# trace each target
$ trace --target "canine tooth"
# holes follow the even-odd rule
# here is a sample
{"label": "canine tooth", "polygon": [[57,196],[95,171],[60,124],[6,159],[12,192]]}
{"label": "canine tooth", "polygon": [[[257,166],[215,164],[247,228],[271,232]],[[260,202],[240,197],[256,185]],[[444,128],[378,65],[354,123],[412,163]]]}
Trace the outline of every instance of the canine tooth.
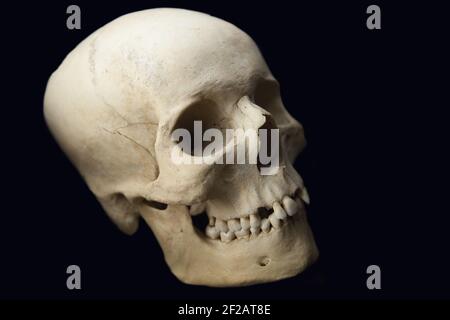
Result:
{"label": "canine tooth", "polygon": [[242,228],[242,230],[249,230],[251,226],[250,223],[250,221],[248,217],[241,217],[240,220],[240,224]]}
{"label": "canine tooth", "polygon": [[269,217],[270,224],[276,229],[278,229],[279,228],[281,224],[281,220],[276,217],[275,214],[271,214]]}
{"label": "canine tooth", "polygon": [[300,192],[300,197],[305,203],[309,205],[310,203],[310,198],[307,190],[304,186]]}
{"label": "canine tooth", "polygon": [[228,231],[228,227],[226,222],[222,220],[216,218],[215,226],[217,230],[219,230],[221,232],[226,232]]}
{"label": "canine tooth", "polygon": [[242,229],[240,230],[235,232],[235,235],[237,239],[241,239],[246,237],[249,236],[250,232],[249,229]]}
{"label": "canine tooth", "polygon": [[193,216],[200,214],[205,211],[206,207],[206,203],[198,203],[200,204],[195,204],[191,205],[190,210],[190,215]]}
{"label": "canine tooth", "polygon": [[273,205],[274,214],[278,219],[282,220],[288,217],[286,213],[282,207],[279,202],[275,202]]}
{"label": "canine tooth", "polygon": [[264,218],[261,222],[261,227],[262,231],[266,233],[270,231],[270,226],[271,224],[268,218]]}
{"label": "canine tooth", "polygon": [[235,233],[230,230],[227,232],[220,232],[220,237],[221,241],[225,242],[229,242],[233,240],[235,237]]}
{"label": "canine tooth", "polygon": [[238,219],[231,219],[227,222],[229,230],[233,231],[234,232],[238,231],[242,229]]}
{"label": "canine tooth", "polygon": [[215,217],[209,216],[208,219],[209,217],[209,221],[208,225],[212,227],[215,225]]}
{"label": "canine tooth", "polygon": [[216,228],[211,226],[207,226],[205,232],[208,237],[212,239],[216,239],[219,238],[220,233]]}
{"label": "canine tooth", "polygon": [[253,228],[259,228],[261,225],[261,219],[259,215],[257,214],[251,214],[250,217],[250,226]]}
{"label": "canine tooth", "polygon": [[285,196],[282,201],[286,212],[289,216],[293,216],[298,210],[298,206],[296,202],[291,198],[287,196]]}
{"label": "canine tooth", "polygon": [[259,227],[255,228],[251,227],[250,230],[251,234],[257,236],[261,231],[261,229]]}

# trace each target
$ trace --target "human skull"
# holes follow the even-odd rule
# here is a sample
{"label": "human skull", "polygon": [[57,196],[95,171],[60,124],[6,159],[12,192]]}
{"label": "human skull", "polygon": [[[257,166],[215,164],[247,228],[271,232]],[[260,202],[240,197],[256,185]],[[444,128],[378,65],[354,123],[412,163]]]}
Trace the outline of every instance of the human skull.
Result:
{"label": "human skull", "polygon": [[[184,283],[213,286],[239,286],[272,281],[293,276],[302,271],[317,258],[318,252],[306,218],[304,203],[309,200],[301,178],[291,164],[305,144],[302,126],[284,109],[277,84],[252,38],[231,24],[206,14],[180,9],[151,9],[125,15],[97,30],[75,48],[51,76],[45,93],[44,112],[47,124],[58,143],[79,171],[113,222],[125,233],[134,234],[141,216],[150,227],[162,248],[167,263],[174,274]],[[177,144],[170,136],[177,127],[192,130],[192,122],[200,120],[206,128],[278,128],[280,133],[280,165],[276,175],[261,175],[259,164],[175,164],[171,159],[171,151]],[[195,227],[192,221],[198,214],[207,216],[210,220],[204,231]]]}

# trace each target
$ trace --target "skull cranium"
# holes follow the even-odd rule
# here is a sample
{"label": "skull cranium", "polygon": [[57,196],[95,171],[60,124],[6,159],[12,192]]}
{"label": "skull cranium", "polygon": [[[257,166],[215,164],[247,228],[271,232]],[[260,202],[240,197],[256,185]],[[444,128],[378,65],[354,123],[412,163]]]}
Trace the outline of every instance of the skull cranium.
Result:
{"label": "skull cranium", "polygon": [[[155,234],[173,273],[186,283],[216,286],[236,286],[277,280],[298,274],[317,258],[317,248],[307,222],[303,204],[308,198],[302,180],[291,164],[304,145],[303,128],[283,107],[277,83],[252,39],[233,25],[205,14],[179,9],[152,9],[125,15],[97,30],[74,49],[49,79],[45,96],[45,117],[52,134],[79,171],[111,219],[123,231],[131,235],[137,230],[139,218],[143,218]],[[224,129],[274,127],[280,128],[280,168],[275,175],[261,175],[257,164],[220,165],[216,164],[175,164],[170,157],[175,143],[170,134],[177,128],[192,129],[192,122],[200,119],[205,127]],[[204,213],[210,220],[205,231],[199,230],[192,224],[192,216]]]}

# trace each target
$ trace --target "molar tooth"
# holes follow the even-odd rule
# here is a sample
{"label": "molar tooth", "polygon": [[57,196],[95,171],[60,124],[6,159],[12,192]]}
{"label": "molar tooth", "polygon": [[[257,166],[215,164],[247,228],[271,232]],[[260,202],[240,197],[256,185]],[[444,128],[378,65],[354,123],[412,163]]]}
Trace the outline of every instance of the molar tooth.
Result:
{"label": "molar tooth", "polygon": [[219,238],[220,233],[215,227],[211,226],[207,226],[205,232],[208,237],[212,239],[216,239]]}
{"label": "molar tooth", "polygon": [[282,207],[279,202],[275,202],[273,205],[274,214],[278,219],[282,220],[288,217],[286,213]]}
{"label": "molar tooth", "polygon": [[250,221],[248,217],[241,217],[240,220],[240,224],[242,228],[242,230],[249,230],[251,225],[250,226]]}
{"label": "molar tooth", "polygon": [[242,229],[238,219],[231,219],[227,222],[229,230],[233,231],[234,232],[238,231]]}
{"label": "molar tooth", "polygon": [[251,214],[250,217],[250,226],[253,228],[259,228],[261,225],[261,219],[259,215],[257,214]]}
{"label": "molar tooth", "polygon": [[251,227],[250,230],[251,234],[256,236],[261,232],[261,228],[259,227],[255,228]]}
{"label": "molar tooth", "polygon": [[281,222],[281,220],[276,217],[274,213],[269,216],[269,218],[270,224],[276,229],[280,228]]}
{"label": "molar tooth", "polygon": [[197,203],[199,204],[194,204],[190,206],[190,210],[189,212],[191,216],[194,216],[200,214],[205,211],[206,207],[206,203]]}
{"label": "molar tooth", "polygon": [[226,224],[225,221],[221,220],[217,218],[216,219],[215,226],[217,230],[219,230],[221,232],[227,232],[228,230],[227,222]]}
{"label": "molar tooth", "polygon": [[261,227],[262,231],[266,233],[270,231],[270,225],[271,225],[269,220],[268,218],[264,218],[261,222]]}
{"label": "molar tooth", "polygon": [[300,197],[303,201],[304,202],[309,205],[310,203],[310,198],[307,190],[306,187],[303,187],[300,192]]}
{"label": "molar tooth", "polygon": [[295,215],[298,210],[298,206],[296,202],[291,198],[287,196],[285,196],[282,201],[286,212],[289,216],[291,216]]}
{"label": "molar tooth", "polygon": [[242,229],[240,230],[235,232],[235,235],[237,239],[241,239],[246,237],[250,235],[249,229]]}
{"label": "molar tooth", "polygon": [[225,242],[229,242],[233,240],[235,237],[235,233],[230,230],[227,232],[220,232],[220,237],[221,241]]}

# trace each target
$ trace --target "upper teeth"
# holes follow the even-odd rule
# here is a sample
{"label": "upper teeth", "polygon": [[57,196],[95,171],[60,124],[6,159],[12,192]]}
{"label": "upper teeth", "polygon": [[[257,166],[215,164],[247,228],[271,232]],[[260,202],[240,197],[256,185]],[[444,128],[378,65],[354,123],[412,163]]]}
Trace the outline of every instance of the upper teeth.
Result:
{"label": "upper teeth", "polygon": [[286,212],[285,212],[280,204],[281,203],[275,202],[273,205],[274,216],[279,219],[282,220],[286,218],[287,217]]}
{"label": "upper teeth", "polygon": [[251,228],[259,228],[261,224],[261,220],[260,216],[256,213],[255,214],[251,214],[249,220],[250,220],[250,224]]}
{"label": "upper teeth", "polygon": [[270,230],[270,228],[271,224],[269,219],[268,218],[264,218],[262,221],[261,226],[262,231],[265,232],[269,232]]}
{"label": "upper teeth", "polygon": [[238,219],[231,219],[227,221],[228,229],[234,232],[238,231],[242,229],[240,222]]}
{"label": "upper teeth", "polygon": [[243,231],[244,230],[249,230],[251,226],[250,223],[250,219],[247,217],[243,217],[241,218],[240,219],[240,223]]}
{"label": "upper teeth", "polygon": [[289,216],[293,216],[297,211],[298,210],[298,206],[296,202],[291,198],[287,196],[286,195],[283,199],[283,205],[286,210],[286,211]]}
{"label": "upper teeth", "polygon": [[303,187],[300,192],[300,197],[303,201],[304,202],[307,204],[311,203],[310,202],[310,200],[308,192],[306,188],[304,187]]}
{"label": "upper teeth", "polygon": [[208,237],[212,239],[219,239],[224,242],[229,242],[235,239],[248,238],[252,235],[256,236],[262,232],[267,233],[273,228],[276,229],[280,228],[283,222],[287,221],[288,216],[293,216],[298,212],[304,209],[303,201],[299,198],[295,198],[295,200],[288,196],[286,196],[279,202],[277,201],[273,203],[273,209],[271,214],[266,218],[262,219],[258,213],[254,213],[244,217],[230,219],[225,221],[218,218],[210,217],[209,225],[206,228],[205,232]]}
{"label": "upper teeth", "polygon": [[221,232],[226,232],[228,231],[228,227],[226,222],[220,219],[216,219],[215,226],[215,228]]}

